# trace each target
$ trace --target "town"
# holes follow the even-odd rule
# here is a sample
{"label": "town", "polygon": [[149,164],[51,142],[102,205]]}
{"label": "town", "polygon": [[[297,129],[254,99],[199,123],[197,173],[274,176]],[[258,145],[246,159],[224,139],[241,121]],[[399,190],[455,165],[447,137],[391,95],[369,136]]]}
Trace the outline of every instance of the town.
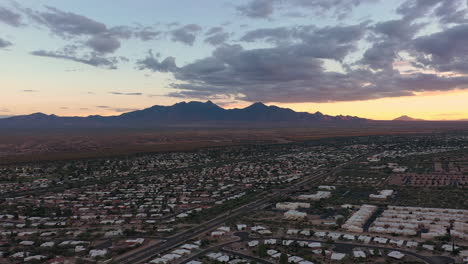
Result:
{"label": "town", "polygon": [[445,134],[351,137],[334,138],[283,144],[265,144],[209,148],[186,152],[149,153],[122,157],[3,165],[0,169],[0,263],[151,263],[155,264],[244,263],[435,263],[468,263],[468,136],[463,134]]}

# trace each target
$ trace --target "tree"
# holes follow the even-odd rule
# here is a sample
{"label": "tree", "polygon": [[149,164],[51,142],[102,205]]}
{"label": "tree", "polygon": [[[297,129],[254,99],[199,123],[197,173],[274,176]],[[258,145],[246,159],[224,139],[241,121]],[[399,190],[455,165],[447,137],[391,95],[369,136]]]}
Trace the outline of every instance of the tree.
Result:
{"label": "tree", "polygon": [[265,244],[260,244],[258,247],[258,255],[262,258],[264,258],[268,256],[267,252],[267,248]]}
{"label": "tree", "polygon": [[287,254],[283,253],[282,253],[280,257],[279,264],[288,264],[288,258]]}

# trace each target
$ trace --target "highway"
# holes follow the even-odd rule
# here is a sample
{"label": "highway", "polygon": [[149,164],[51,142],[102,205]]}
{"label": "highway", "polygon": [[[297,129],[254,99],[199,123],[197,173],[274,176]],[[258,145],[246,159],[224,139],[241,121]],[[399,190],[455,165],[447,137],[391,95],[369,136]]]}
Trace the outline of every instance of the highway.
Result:
{"label": "highway", "polygon": [[329,171],[318,171],[314,174],[308,175],[306,179],[295,183],[288,187],[283,189],[275,190],[271,193],[265,192],[260,193],[257,200],[220,215],[213,219],[177,234],[173,236],[163,243],[148,247],[129,255],[124,258],[120,259],[118,263],[126,264],[131,263],[142,263],[164,252],[172,249],[192,239],[221,225],[227,221],[245,213],[262,209],[269,205],[274,199],[279,198],[308,184],[318,184],[324,178],[329,175],[334,173],[342,168],[342,167],[353,163],[365,156],[369,155],[369,153],[365,153],[367,154],[361,155],[350,161],[342,164]]}

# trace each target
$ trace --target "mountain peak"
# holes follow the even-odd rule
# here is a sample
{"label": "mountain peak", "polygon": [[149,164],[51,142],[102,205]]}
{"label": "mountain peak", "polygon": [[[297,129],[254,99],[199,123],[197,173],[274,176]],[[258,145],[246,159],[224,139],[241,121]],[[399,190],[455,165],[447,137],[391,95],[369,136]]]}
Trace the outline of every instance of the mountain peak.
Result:
{"label": "mountain peak", "polygon": [[254,108],[256,109],[267,108],[269,107],[261,102],[256,102],[251,105],[246,108],[252,109]]}
{"label": "mountain peak", "polygon": [[399,117],[394,119],[393,121],[425,121],[422,119],[418,119],[410,117],[406,115],[403,115]]}

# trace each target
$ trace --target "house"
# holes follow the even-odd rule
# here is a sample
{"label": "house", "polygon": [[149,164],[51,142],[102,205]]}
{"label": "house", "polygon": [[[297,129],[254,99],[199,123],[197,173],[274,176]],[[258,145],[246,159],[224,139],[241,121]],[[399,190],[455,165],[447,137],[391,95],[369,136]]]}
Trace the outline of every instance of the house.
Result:
{"label": "house", "polygon": [[46,256],[42,255],[33,255],[35,256],[31,256],[24,258],[25,263],[26,262],[33,261],[39,261],[47,258]]}
{"label": "house", "polygon": [[230,230],[231,232],[230,227],[224,226],[220,227],[217,229],[217,230],[225,232],[230,232]]}
{"label": "house", "polygon": [[360,250],[357,250],[353,251],[353,256],[356,258],[366,258],[366,255],[364,251]]}
{"label": "house", "polygon": [[353,235],[347,234],[344,234],[343,237],[343,239],[351,241],[353,241],[357,238]]}
{"label": "house", "polygon": [[381,244],[387,244],[388,240],[387,238],[377,237],[376,237],[372,240],[376,243]]}
{"label": "house", "polygon": [[295,210],[290,210],[284,213],[284,217],[287,219],[294,220],[299,220],[304,219],[307,215],[307,213],[300,212]]}
{"label": "house", "polygon": [[188,249],[186,250],[191,250],[198,249],[199,247],[198,245],[192,244],[185,244],[183,245],[179,248]]}
{"label": "house", "polygon": [[435,250],[435,246],[434,245],[424,244],[423,243],[422,248],[423,248],[430,251],[434,251]]}
{"label": "house", "polygon": [[275,245],[277,244],[277,240],[275,239],[266,239],[265,241],[264,239],[264,244],[267,245]]}
{"label": "house", "polygon": [[442,249],[447,252],[453,252],[455,250],[459,249],[459,247],[451,244],[444,244],[443,246],[442,244]]}
{"label": "house", "polygon": [[322,247],[322,244],[319,242],[312,242],[308,244],[308,247],[314,249],[318,249]]}
{"label": "house", "polygon": [[184,249],[178,248],[180,249],[173,250],[171,253],[183,256],[183,255],[190,254],[190,251],[186,249]]}
{"label": "house", "polygon": [[285,210],[296,210],[300,208],[310,208],[310,204],[308,203],[290,202],[284,202],[282,203],[277,203],[276,205],[276,209]]}
{"label": "house", "polygon": [[406,247],[410,248],[414,248],[418,247],[419,243],[414,241],[407,241],[406,246]]}
{"label": "house", "polygon": [[393,195],[394,191],[392,190],[382,190],[377,194],[370,194],[369,197],[372,200],[386,200],[391,196]]}
{"label": "house", "polygon": [[108,252],[107,249],[92,249],[94,250],[90,250],[89,255],[92,258],[102,257],[106,255],[107,255]]}
{"label": "house", "polygon": [[325,199],[331,197],[331,192],[327,191],[318,191],[317,193],[313,194],[303,195],[299,195],[298,198],[300,200],[308,200],[317,201],[323,199]]}
{"label": "house", "polygon": [[387,256],[392,258],[400,260],[404,258],[405,256],[406,255],[398,251],[393,251],[391,252],[390,252]]}
{"label": "house", "polygon": [[45,242],[40,245],[40,247],[54,247],[55,243],[56,242],[50,241],[49,242]]}
{"label": "house", "polygon": [[247,225],[243,224],[237,224],[237,226],[236,226],[238,231],[243,231],[247,229]]}
{"label": "house", "polygon": [[304,260],[303,258],[296,256],[290,256],[288,259],[288,263],[298,263]]}
{"label": "house", "polygon": [[346,256],[347,255],[343,253],[339,253],[333,252],[331,256],[331,260],[338,261],[339,261],[343,260]]}
{"label": "house", "polygon": [[249,247],[254,247],[259,245],[259,241],[255,240],[251,240],[253,241],[249,241],[248,244]]}
{"label": "house", "polygon": [[224,236],[225,234],[225,232],[221,231],[212,231],[210,235],[213,237],[217,237]]}
{"label": "house", "polygon": [[33,241],[22,241],[18,244],[20,245],[25,246],[32,246],[36,243]]}
{"label": "house", "polygon": [[197,261],[193,260],[186,263],[187,264],[202,264],[204,263]]}

